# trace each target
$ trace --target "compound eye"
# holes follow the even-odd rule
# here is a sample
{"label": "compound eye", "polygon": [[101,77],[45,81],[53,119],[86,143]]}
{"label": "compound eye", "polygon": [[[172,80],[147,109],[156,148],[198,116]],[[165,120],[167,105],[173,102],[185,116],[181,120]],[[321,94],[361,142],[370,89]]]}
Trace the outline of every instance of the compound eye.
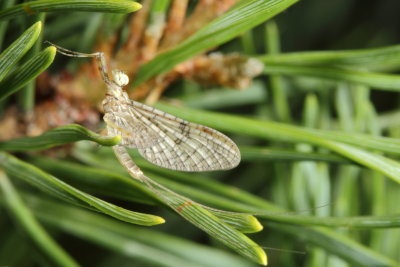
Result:
{"label": "compound eye", "polygon": [[129,77],[123,72],[119,70],[114,70],[112,71],[113,75],[114,81],[118,86],[122,87],[128,84],[129,82]]}

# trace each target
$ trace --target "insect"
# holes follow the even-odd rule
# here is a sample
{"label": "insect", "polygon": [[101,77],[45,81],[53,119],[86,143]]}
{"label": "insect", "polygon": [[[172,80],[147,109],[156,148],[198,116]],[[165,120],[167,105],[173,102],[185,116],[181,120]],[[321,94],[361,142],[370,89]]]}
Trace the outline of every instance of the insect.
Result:
{"label": "insect", "polygon": [[[107,135],[112,136],[121,135],[121,142],[112,149],[122,165],[132,177],[143,183],[165,203],[183,217],[209,234],[216,237],[229,247],[233,248],[243,255],[254,255],[254,250],[262,259],[262,263],[266,262],[266,256],[263,250],[254,242],[246,238],[238,231],[223,221],[229,220],[236,223],[236,218],[232,219],[232,213],[210,208],[195,202],[188,198],[176,193],[146,176],[135,163],[127,152],[126,148],[136,148],[142,156],[153,164],[170,169],[184,171],[205,171],[231,169],[240,163],[240,151],[234,142],[222,133],[208,127],[189,122],[151,107],[129,99],[128,95],[123,89],[129,82],[128,76],[121,71],[116,70],[112,71],[113,78],[109,79],[104,54],[100,52],[89,54],[74,52],[54,45],[61,54],[73,57],[94,57],[97,61],[102,78],[107,87],[106,96],[102,103],[104,110],[104,120],[107,126]],[[247,243],[242,243],[244,238]]]}
{"label": "insect", "polygon": [[107,135],[112,136],[120,135],[122,138],[119,146],[138,149],[139,153],[147,160],[154,164],[165,168],[182,171],[201,171],[224,170],[236,167],[240,161],[240,151],[234,142],[223,134],[211,128],[190,122],[138,102],[131,100],[123,89],[129,82],[128,76],[120,70],[112,70],[112,80],[108,74],[104,54],[100,52],[88,54],[71,51],[48,42],[56,47],[58,52],[64,55],[74,57],[91,57],[97,60],[100,73],[107,87],[106,96],[102,103],[104,110],[104,120],[107,126]]}

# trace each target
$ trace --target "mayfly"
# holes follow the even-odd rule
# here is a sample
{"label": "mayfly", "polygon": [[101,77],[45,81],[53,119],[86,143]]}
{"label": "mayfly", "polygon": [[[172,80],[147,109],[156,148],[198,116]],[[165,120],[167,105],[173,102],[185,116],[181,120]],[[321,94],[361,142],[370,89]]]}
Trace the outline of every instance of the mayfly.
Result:
{"label": "mayfly", "polygon": [[102,103],[104,110],[104,118],[109,136],[121,136],[121,142],[112,148],[120,162],[132,177],[144,183],[147,187],[180,215],[209,234],[240,253],[265,265],[267,261],[265,252],[255,243],[227,223],[237,224],[236,218],[231,218],[236,214],[214,209],[204,206],[174,192],[146,176],[135,163],[127,152],[126,148],[136,148],[142,156],[153,164],[166,168],[183,171],[206,171],[232,169],[240,163],[240,151],[234,142],[221,133],[208,127],[189,122],[151,107],[129,99],[128,95],[123,89],[129,82],[128,76],[121,71],[116,70],[112,71],[113,78],[109,79],[104,54],[100,52],[88,54],[71,51],[58,46],[54,45],[61,54],[73,57],[92,57],[96,59],[103,80],[107,87],[106,96]]}
{"label": "mayfly", "polygon": [[136,148],[145,159],[154,164],[169,169],[192,172],[197,171],[226,170],[236,167],[240,161],[240,152],[235,143],[225,135],[209,127],[189,122],[141,103],[131,100],[123,89],[129,82],[128,76],[120,70],[112,70],[113,79],[109,79],[104,53],[98,52],[89,54],[71,51],[48,42],[57,48],[58,52],[64,55],[74,57],[91,57],[96,59],[101,76],[107,87],[106,96],[102,103],[104,110],[104,120],[106,124],[108,136],[121,136],[121,141],[118,147]]}

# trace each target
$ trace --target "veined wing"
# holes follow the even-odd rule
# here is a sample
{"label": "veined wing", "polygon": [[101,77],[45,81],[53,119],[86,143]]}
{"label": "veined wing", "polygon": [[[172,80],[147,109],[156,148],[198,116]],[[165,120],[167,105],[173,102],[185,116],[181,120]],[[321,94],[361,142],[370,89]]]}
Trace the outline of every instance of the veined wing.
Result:
{"label": "veined wing", "polygon": [[149,125],[160,137],[158,142],[151,146],[139,148],[139,153],[145,158],[152,163],[166,168],[183,171],[205,171],[230,169],[236,167],[240,161],[240,152],[235,143],[223,134],[211,128],[186,121],[169,114],[134,101],[131,101],[132,111],[136,117],[140,119],[144,124]]}
{"label": "veined wing", "polygon": [[133,108],[131,105],[121,102],[112,107],[112,111],[108,112],[104,115],[104,120],[107,125],[108,136],[112,136],[121,135],[121,145],[131,148],[143,148],[155,145],[159,142],[161,137],[156,131],[157,129],[153,126],[145,121],[141,119],[142,116],[138,117],[134,111],[133,113]]}

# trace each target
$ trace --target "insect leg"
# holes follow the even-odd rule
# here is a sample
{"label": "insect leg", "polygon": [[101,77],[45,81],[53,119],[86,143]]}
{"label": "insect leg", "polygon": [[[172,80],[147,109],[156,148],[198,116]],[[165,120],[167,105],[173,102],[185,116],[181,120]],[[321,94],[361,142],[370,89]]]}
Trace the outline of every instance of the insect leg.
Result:
{"label": "insect leg", "polygon": [[97,61],[99,66],[98,68],[102,77],[102,78],[107,85],[110,85],[111,83],[108,73],[104,53],[100,52],[92,53],[83,53],[69,50],[54,44],[48,41],[44,42],[47,43],[55,47],[60,54],[71,57],[89,57],[96,58]]}

